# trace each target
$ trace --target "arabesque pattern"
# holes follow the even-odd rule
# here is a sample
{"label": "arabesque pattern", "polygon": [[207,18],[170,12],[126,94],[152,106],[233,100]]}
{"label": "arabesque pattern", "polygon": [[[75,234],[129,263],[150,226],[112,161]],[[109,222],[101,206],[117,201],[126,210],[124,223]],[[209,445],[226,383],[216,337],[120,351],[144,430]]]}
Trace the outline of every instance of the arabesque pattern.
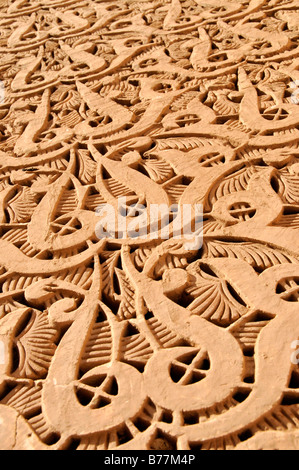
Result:
{"label": "arabesque pattern", "polygon": [[[0,366],[0,449],[299,449],[299,373],[294,346],[299,337],[299,108],[296,85],[299,79],[299,0],[152,0],[32,0],[0,1],[0,78],[2,82],[0,112],[0,224],[0,333],[2,360]],[[95,208],[107,202],[116,209],[120,195],[130,204],[204,205],[203,244],[199,250],[187,250],[181,239],[98,238],[94,230],[99,218]]]}

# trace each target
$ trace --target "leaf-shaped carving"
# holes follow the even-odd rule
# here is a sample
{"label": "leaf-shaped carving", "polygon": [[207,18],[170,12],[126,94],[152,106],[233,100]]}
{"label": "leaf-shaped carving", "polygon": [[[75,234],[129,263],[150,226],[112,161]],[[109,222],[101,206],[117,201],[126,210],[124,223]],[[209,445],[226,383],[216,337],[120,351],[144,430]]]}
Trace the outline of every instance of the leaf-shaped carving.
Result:
{"label": "leaf-shaped carving", "polygon": [[53,106],[53,110],[57,111],[78,109],[81,102],[79,93],[75,90],[70,90],[68,86],[60,86],[51,96],[51,100],[55,103]]}
{"label": "leaf-shaped carving", "polygon": [[158,160],[150,159],[148,159],[142,163],[142,165],[145,169],[151,179],[157,183],[162,183],[173,176],[174,176],[174,173],[172,168],[167,162]]}
{"label": "leaf-shaped carving", "polygon": [[207,145],[207,140],[203,138],[202,139],[197,137],[177,137],[175,138],[163,139],[163,138],[158,140],[157,145],[157,150],[175,149],[183,151],[187,151],[205,146]]}
{"label": "leaf-shaped carving", "polygon": [[85,201],[85,208],[88,210],[92,211],[96,211],[97,207],[106,202],[104,198],[97,189],[92,186],[90,186],[88,195],[86,196]]}
{"label": "leaf-shaped carving", "polygon": [[80,368],[85,372],[93,368],[102,364],[109,362],[111,358],[112,344],[111,328],[110,327],[109,322],[105,320],[99,323],[95,323],[92,329],[83,354],[81,360],[80,364]]}
{"label": "leaf-shaped carving", "polygon": [[40,439],[47,443],[51,444],[53,439],[57,438],[57,436],[53,431],[51,426],[42,412],[40,412],[40,413],[28,419],[28,422]]}
{"label": "leaf-shaped carving", "polygon": [[269,320],[261,320],[263,321],[258,321],[248,322],[243,325],[237,330],[233,332],[234,336],[246,347],[254,347],[258,336],[262,329],[263,328],[268,324]]}
{"label": "leaf-shaped carving", "polygon": [[245,242],[239,243],[234,243],[215,241],[208,241],[204,243],[204,251],[203,258],[209,258],[226,257],[239,259],[245,261],[258,270],[264,270],[277,264],[290,263],[298,263],[298,261],[293,257],[280,251],[258,243]]}
{"label": "leaf-shaped carving", "polygon": [[41,406],[41,386],[19,384],[11,390],[0,403],[14,408],[20,413],[27,418],[31,415],[39,410]]}
{"label": "leaf-shaped carving", "polygon": [[237,114],[238,110],[238,105],[228,100],[228,98],[222,94],[218,96],[213,108],[218,114],[223,115],[232,115]]}
{"label": "leaf-shaped carving", "polygon": [[121,301],[117,314],[122,320],[127,319],[134,318],[136,315],[135,298],[135,294],[134,290],[129,279],[124,272],[118,268],[114,268],[119,282],[120,288],[120,293],[119,297]]}
{"label": "leaf-shaped carving", "polygon": [[77,194],[75,189],[68,189],[70,190],[65,190],[62,194],[59,200],[57,207],[56,215],[58,216],[66,214],[73,211],[77,208],[78,201]]}
{"label": "leaf-shaped carving", "polygon": [[78,149],[77,152],[78,157],[79,161],[79,177],[80,181],[84,184],[89,184],[94,183],[95,179],[97,165],[95,161],[93,160],[89,151],[87,150],[82,149]]}
{"label": "leaf-shaped carving", "polygon": [[283,215],[275,225],[282,226],[298,230],[299,226],[299,214],[297,213],[290,213],[292,214],[287,214]]}
{"label": "leaf-shaped carving", "polygon": [[152,252],[153,249],[154,248],[145,246],[146,247],[141,247],[136,249],[134,253],[134,262],[136,266],[136,267],[140,269],[144,267],[144,264]]}
{"label": "leaf-shaped carving", "polygon": [[109,178],[105,180],[104,180],[111,194],[116,198],[124,196],[134,195],[134,192],[122,183],[117,180],[114,178]]}
{"label": "leaf-shaped carving", "polygon": [[198,96],[197,92],[193,91],[185,91],[187,92],[177,98],[172,105],[172,108],[174,112],[178,111],[182,111],[182,110],[187,108],[188,104],[195,98],[199,97]]}
{"label": "leaf-shaped carving", "polygon": [[2,235],[2,239],[4,239],[12,243],[19,245],[20,243],[24,243],[27,239],[27,233],[26,229],[24,229],[12,228],[12,229],[8,231],[4,234]]}
{"label": "leaf-shaped carving", "polygon": [[102,269],[102,279],[103,291],[110,299],[114,300],[115,290],[114,291],[113,280],[114,270],[118,262],[119,256],[119,251],[113,252],[107,252],[103,251],[102,255],[105,260],[101,265]]}
{"label": "leaf-shaped carving", "polygon": [[260,158],[262,158],[267,155],[267,151],[264,149],[246,148],[239,151],[238,150],[238,154],[242,159],[247,160],[252,160]]}
{"label": "leaf-shaped carving", "polygon": [[178,179],[177,181],[166,183],[164,187],[170,200],[172,204],[177,204],[188,185],[181,183]]}
{"label": "leaf-shaped carving", "polygon": [[282,170],[279,176],[279,184],[278,193],[284,202],[290,204],[294,203],[299,204],[299,175],[288,170],[287,168],[286,170]]}
{"label": "leaf-shaped carving", "polygon": [[225,124],[226,127],[231,130],[238,130],[245,133],[249,134],[251,131],[246,125],[241,123],[238,119],[229,119]]}
{"label": "leaf-shaped carving", "polygon": [[123,355],[123,359],[128,363],[139,364],[144,365],[147,361],[153,354],[153,350],[145,336],[136,329],[130,325],[129,329],[124,337],[123,337],[121,345],[121,351]]}
{"label": "leaf-shaped carving", "polygon": [[57,278],[63,281],[64,281],[75,284],[75,285],[80,287],[84,289],[89,289],[92,279],[93,269],[84,265],[82,265],[78,267],[78,268],[70,270],[60,274]]}
{"label": "leaf-shaped carving", "polygon": [[35,276],[15,275],[14,277],[10,277],[3,282],[2,287],[2,291],[5,292],[11,292],[15,290],[23,290],[35,282],[39,281],[41,279],[39,276]]}
{"label": "leaf-shaped carving", "polygon": [[216,201],[222,197],[235,192],[242,191],[246,190],[248,186],[249,182],[252,177],[256,172],[255,167],[246,167],[225,178],[219,185],[214,187],[211,192],[209,196],[209,201],[212,206]]}
{"label": "leaf-shaped carving", "polygon": [[81,118],[76,110],[67,112],[63,111],[58,115],[62,127],[65,127],[72,128],[81,122]]}
{"label": "leaf-shaped carving", "polygon": [[[247,308],[239,302],[240,298],[234,291],[227,281],[221,279],[200,269],[196,269],[196,273],[193,281],[186,289],[186,293],[189,298],[193,299],[191,303],[188,305],[188,309],[193,313],[222,326],[227,326],[235,321],[247,312]],[[238,300],[234,298],[238,296]]]}
{"label": "leaf-shaped carving", "polygon": [[171,330],[165,325],[155,317],[147,319],[148,326],[154,336],[162,346],[166,348],[178,346],[182,344],[183,342],[182,338]]}
{"label": "leaf-shaped carving", "polygon": [[45,377],[51,361],[56,349],[56,345],[54,343],[57,335],[57,331],[49,325],[46,313],[42,312],[34,311],[31,316],[28,323],[20,334],[15,338],[14,342],[18,352],[18,365],[13,374],[17,376],[35,379]]}
{"label": "leaf-shaped carving", "polygon": [[116,92],[122,92],[118,94],[118,102],[119,102],[125,99],[128,101],[129,100],[136,100],[137,92],[137,88],[128,82],[122,81],[118,82],[117,80],[117,82],[109,84],[110,85],[104,85],[99,92],[100,96],[105,97],[109,97],[109,95],[111,95]]}
{"label": "leaf-shaped carving", "polygon": [[204,235],[219,231],[219,230],[223,229],[224,224],[220,221],[216,221],[210,218],[206,220],[205,220],[203,224],[203,233]]}
{"label": "leaf-shaped carving", "polygon": [[31,192],[29,188],[23,187],[8,203],[6,208],[10,218],[10,222],[25,222],[29,221],[34,210],[37,205],[35,195]]}

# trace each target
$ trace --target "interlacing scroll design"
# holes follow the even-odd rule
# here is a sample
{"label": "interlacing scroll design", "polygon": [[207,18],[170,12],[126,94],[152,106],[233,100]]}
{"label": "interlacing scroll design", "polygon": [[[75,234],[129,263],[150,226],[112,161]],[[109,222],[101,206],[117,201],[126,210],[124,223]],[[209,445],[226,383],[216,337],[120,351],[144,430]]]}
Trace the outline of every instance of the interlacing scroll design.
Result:
{"label": "interlacing scroll design", "polygon": [[[299,106],[293,97],[299,78],[299,4],[297,0],[204,0],[71,0],[0,0],[0,79],[3,98],[0,103],[0,330],[1,350],[0,373],[0,445],[1,449],[145,449],[299,449],[299,367],[291,358],[291,346],[299,337]],[[99,221],[98,207],[106,203],[117,209],[119,198],[125,196],[128,206],[203,204],[203,245],[198,249],[187,249],[182,239],[112,237],[99,239],[94,229]]]}

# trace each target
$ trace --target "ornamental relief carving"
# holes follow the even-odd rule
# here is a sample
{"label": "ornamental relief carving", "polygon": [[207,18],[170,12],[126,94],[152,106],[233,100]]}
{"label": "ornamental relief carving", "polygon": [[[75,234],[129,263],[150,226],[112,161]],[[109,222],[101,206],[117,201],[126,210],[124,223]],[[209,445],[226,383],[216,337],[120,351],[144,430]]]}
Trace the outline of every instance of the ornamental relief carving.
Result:
{"label": "ornamental relief carving", "polygon": [[[299,2],[290,0],[201,1],[197,0],[122,0],[114,1],[88,0],[4,0],[0,2],[0,418],[0,449],[127,450],[298,449],[299,417],[299,333],[298,310],[299,290],[299,45]],[[187,236],[177,237],[176,212],[191,206],[190,223],[196,224],[195,206],[202,209],[201,243],[193,245]],[[130,225],[132,231],[117,229],[100,238],[96,229],[108,217],[98,209],[108,205]],[[158,214],[156,231],[149,236],[138,236],[151,225],[143,215],[159,204],[167,208],[167,237],[161,233],[164,218]]]}

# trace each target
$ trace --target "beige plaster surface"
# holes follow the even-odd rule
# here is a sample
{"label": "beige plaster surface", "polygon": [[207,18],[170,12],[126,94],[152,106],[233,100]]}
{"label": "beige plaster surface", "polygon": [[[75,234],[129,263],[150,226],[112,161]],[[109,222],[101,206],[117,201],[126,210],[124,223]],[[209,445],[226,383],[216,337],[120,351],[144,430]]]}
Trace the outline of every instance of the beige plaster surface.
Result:
{"label": "beige plaster surface", "polygon": [[[0,0],[0,441],[1,450],[78,449],[96,450],[299,449],[299,0],[283,0],[152,0],[32,0]],[[140,220],[131,205],[142,205],[149,210],[155,204],[190,206],[195,224],[195,204],[203,205],[203,245],[191,249],[184,237],[175,237],[174,222],[170,222],[170,238],[134,237],[117,233],[100,239],[95,228],[105,217],[95,209],[104,203],[118,211],[119,197],[126,198],[126,220],[133,228]]]}

